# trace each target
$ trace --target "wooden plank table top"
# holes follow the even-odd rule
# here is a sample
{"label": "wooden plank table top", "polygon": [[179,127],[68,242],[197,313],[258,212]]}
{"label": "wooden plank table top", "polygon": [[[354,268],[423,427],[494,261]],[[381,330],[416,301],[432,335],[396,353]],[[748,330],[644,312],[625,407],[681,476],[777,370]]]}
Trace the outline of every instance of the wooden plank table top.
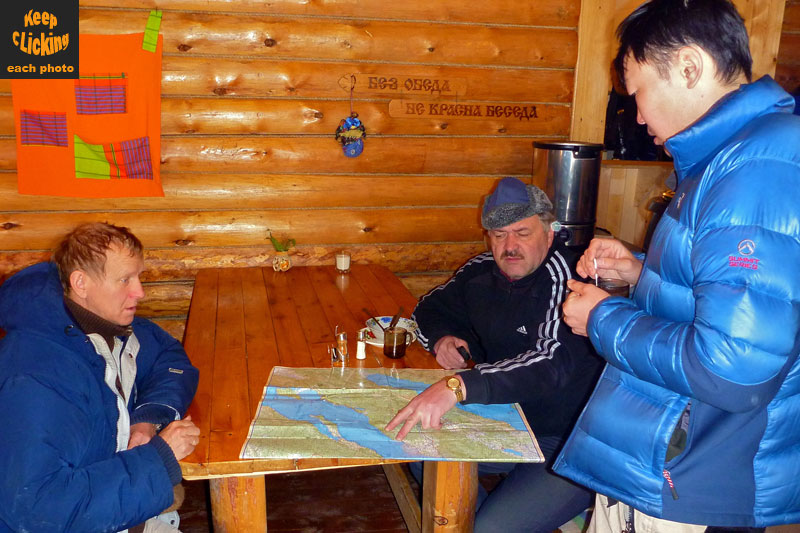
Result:
{"label": "wooden plank table top", "polygon": [[[364,308],[378,316],[395,314],[402,305],[404,317],[410,315],[417,301],[391,271],[379,265],[353,265],[350,274],[338,274],[333,266],[297,267],[278,273],[269,268],[225,268],[200,270],[196,277],[183,346],[200,373],[199,387],[188,413],[201,430],[200,442],[193,453],[180,462],[185,479],[211,479],[211,512],[216,532],[266,531],[266,507],[263,474],[292,471],[393,463],[398,461],[367,459],[238,459],[273,365],[331,368],[327,347],[333,344],[335,327],[348,333],[349,367],[438,368],[437,361],[416,342],[409,346],[404,358],[396,360],[384,357],[380,347],[367,346],[367,359],[356,360],[356,334],[369,317]],[[475,463],[439,462],[426,464],[421,526],[423,531],[471,531],[478,483]]]}

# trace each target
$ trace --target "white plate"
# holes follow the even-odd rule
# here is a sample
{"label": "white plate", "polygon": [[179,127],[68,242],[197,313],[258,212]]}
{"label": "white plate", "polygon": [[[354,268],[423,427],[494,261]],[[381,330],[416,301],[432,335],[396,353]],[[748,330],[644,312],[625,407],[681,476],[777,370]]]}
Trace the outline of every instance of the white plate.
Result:
{"label": "white plate", "polygon": [[[382,344],[383,338],[383,330],[391,323],[392,316],[381,316],[375,317],[379,322],[381,326],[378,326],[373,318],[367,319],[366,324],[367,328],[373,333],[375,339],[379,340]],[[398,321],[397,326],[401,327],[410,332],[416,332],[418,325],[413,320],[401,317]]]}
{"label": "white plate", "polygon": [[[372,346],[383,346],[383,331],[379,327],[377,336],[371,328],[367,327],[360,330],[366,333],[367,343]],[[405,321],[408,326],[413,326],[413,328],[410,327],[406,328],[411,334],[407,343],[407,345],[417,340],[417,324],[413,320],[409,320],[406,318],[402,318],[398,321],[398,325],[401,325]],[[370,319],[366,321],[374,327],[375,323]],[[387,317],[390,319],[386,323],[388,324],[392,319],[392,317]]]}
{"label": "white plate", "polygon": [[[369,328],[361,328],[361,332],[362,331],[366,332],[367,342],[370,346],[374,346],[383,347],[383,337],[379,340],[373,337],[370,337],[370,333]],[[416,332],[412,331],[408,342],[406,342],[406,346],[417,340],[417,336]]]}

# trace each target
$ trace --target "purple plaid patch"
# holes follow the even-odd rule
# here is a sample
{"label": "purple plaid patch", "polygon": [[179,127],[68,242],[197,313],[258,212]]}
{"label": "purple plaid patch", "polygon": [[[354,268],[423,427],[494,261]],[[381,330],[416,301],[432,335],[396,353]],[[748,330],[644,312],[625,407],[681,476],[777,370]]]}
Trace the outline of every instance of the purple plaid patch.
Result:
{"label": "purple plaid patch", "polygon": [[66,113],[42,112],[21,110],[20,122],[21,144],[26,145],[44,145],[68,147],[66,117]]}
{"label": "purple plaid patch", "polygon": [[126,112],[126,97],[128,81],[124,72],[119,74],[87,75],[82,74],[80,79],[75,81],[75,93],[77,114],[120,114]]}
{"label": "purple plaid patch", "polygon": [[153,179],[153,175],[150,150],[149,141],[148,137],[141,138],[120,142],[124,167],[124,171],[126,179]]}

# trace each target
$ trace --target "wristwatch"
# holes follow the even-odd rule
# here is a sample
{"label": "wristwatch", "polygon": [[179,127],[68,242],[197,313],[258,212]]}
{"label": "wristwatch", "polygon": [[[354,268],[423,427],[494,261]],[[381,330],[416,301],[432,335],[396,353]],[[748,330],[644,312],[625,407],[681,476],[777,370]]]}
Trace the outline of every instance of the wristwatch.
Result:
{"label": "wristwatch", "polygon": [[446,378],[446,384],[447,388],[451,390],[456,396],[457,402],[463,402],[463,392],[460,380],[454,375],[453,375]]}

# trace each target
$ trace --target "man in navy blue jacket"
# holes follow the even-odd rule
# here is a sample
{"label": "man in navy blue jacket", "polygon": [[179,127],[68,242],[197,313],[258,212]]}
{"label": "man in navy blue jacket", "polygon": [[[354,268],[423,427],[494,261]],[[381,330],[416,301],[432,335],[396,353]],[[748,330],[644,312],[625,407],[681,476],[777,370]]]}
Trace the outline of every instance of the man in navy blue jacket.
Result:
{"label": "man in navy blue jacket", "polygon": [[139,277],[143,269],[142,245],[127,229],[99,222],[80,225],[63,240],[53,255],[53,262],[36,264],[14,275],[0,287],[0,326],[8,333],[0,343],[0,499],[0,532],[117,532],[149,521],[144,530],[164,530],[153,518],[173,504],[173,487],[182,479],[178,461],[192,452],[198,441],[199,429],[184,415],[197,387],[198,372],[190,363],[180,343],[150,321],[135,317],[137,303],[144,295]]}
{"label": "man in navy blue jacket", "polygon": [[447,379],[434,384],[401,409],[386,429],[404,424],[396,437],[401,440],[417,422],[424,428],[439,427],[441,416],[459,401],[463,403],[520,403],[548,461],[544,464],[481,464],[479,473],[501,472],[509,474],[479,505],[474,531],[552,531],[591,505],[591,492],[551,473],[549,464],[571,428],[599,374],[600,362],[584,339],[572,334],[561,321],[560,306],[566,295],[566,281],[571,278],[575,254],[554,240],[552,204],[543,191],[514,178],[504,178],[485,200],[481,220],[492,251],[472,258],[448,281],[423,297],[414,312],[423,346],[432,351],[443,369],[463,369],[467,366],[458,349],[465,349],[478,364],[472,369],[456,373],[449,389]]}

